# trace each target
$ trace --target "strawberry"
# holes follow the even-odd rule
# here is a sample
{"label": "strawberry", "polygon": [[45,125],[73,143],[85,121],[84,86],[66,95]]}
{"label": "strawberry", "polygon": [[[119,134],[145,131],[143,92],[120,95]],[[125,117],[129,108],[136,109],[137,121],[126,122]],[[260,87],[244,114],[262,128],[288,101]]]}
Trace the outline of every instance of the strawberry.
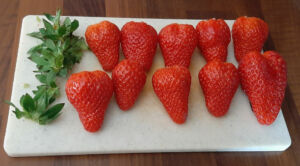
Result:
{"label": "strawberry", "polygon": [[83,71],[83,72],[72,74],[69,78],[66,84],[65,89],[67,97],[71,104],[74,106],[78,113],[81,121],[85,129],[90,132],[94,132],[98,131],[101,127],[103,122],[106,110],[113,93],[113,85],[112,81],[108,75],[104,72],[100,71],[92,71],[94,72]]}
{"label": "strawberry", "polygon": [[192,25],[184,24],[180,24],[174,23],[166,26],[160,31],[159,36],[159,43],[163,56],[165,62],[165,66],[169,66],[178,65],[183,66],[188,68],[190,64],[191,57],[197,45],[197,33],[193,26]]}
{"label": "strawberry", "polygon": [[114,87],[114,91],[116,95],[116,99],[120,109],[125,110],[123,111],[130,109],[134,104],[139,94],[142,90],[145,84],[146,80],[146,74],[143,68],[138,62],[130,60],[123,60],[116,66],[112,72],[112,78]]}
{"label": "strawberry", "polygon": [[286,64],[283,58],[277,53],[273,51],[268,51],[261,55],[258,51],[248,52],[241,61],[238,69],[241,81],[242,87],[249,99],[254,113],[259,123],[263,124],[268,125],[272,124],[275,120],[280,110],[281,105],[283,100],[287,83]]}
{"label": "strawberry", "polygon": [[88,44],[88,45],[92,51],[96,56],[101,64],[103,69],[107,71],[111,71],[117,64],[119,60],[119,51],[121,34],[117,26],[114,24],[108,21],[102,21],[102,22],[92,25],[88,26],[85,33],[86,40]]}
{"label": "strawberry", "polygon": [[122,27],[121,32],[121,42],[122,50],[126,59],[128,59],[136,61],[141,64],[145,71],[149,71],[152,65],[153,58],[155,54],[157,46],[157,43],[158,39],[156,30],[151,26],[143,22],[136,22],[132,21],[127,23]]}
{"label": "strawberry", "polygon": [[154,90],[156,94],[164,106],[169,115],[175,123],[180,124],[184,123],[187,117],[188,113],[188,99],[190,90],[191,80],[191,76],[189,71],[187,68],[180,66],[172,66],[157,70],[154,74],[152,78],[152,82]]}
{"label": "strawberry", "polygon": [[268,36],[268,25],[262,20],[258,18],[254,17],[248,17],[245,16],[237,18],[233,25],[232,30],[232,34],[234,45],[234,49],[235,57],[238,62],[240,62],[243,57],[249,52],[252,51],[256,51],[260,52],[261,51],[266,40]]}
{"label": "strawberry", "polygon": [[210,19],[206,21],[201,21],[198,23],[196,28],[198,36],[198,46],[202,54],[206,60],[208,62],[214,60],[220,60],[225,62],[227,58],[227,48],[230,42],[231,38],[230,34],[230,30],[228,26],[224,20],[220,19]]}
{"label": "strawberry", "polygon": [[215,60],[207,63],[200,71],[198,77],[203,91],[205,96],[206,106],[209,112],[213,115],[217,117],[224,116],[228,111],[230,104],[235,93],[239,85],[239,78],[238,71],[234,65],[230,63],[223,62],[219,60]]}

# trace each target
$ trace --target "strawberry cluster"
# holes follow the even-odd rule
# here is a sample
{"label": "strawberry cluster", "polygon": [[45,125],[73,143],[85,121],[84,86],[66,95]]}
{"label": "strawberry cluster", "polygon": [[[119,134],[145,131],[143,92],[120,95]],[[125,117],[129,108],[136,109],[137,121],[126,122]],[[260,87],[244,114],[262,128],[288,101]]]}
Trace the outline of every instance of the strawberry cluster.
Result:
{"label": "strawberry cluster", "polygon": [[[235,22],[232,28],[232,34],[236,59],[239,63],[238,69],[232,64],[227,62],[227,48],[231,39],[230,29],[223,19],[211,19],[199,22],[195,29],[192,25],[172,23],[166,26],[157,34],[156,30],[150,25],[143,22],[127,22],[120,31],[116,25],[108,21],[103,21],[88,27],[85,34],[88,45],[98,59],[104,70],[112,72],[112,80],[104,71],[82,72],[73,74],[69,79],[66,85],[66,92],[69,100],[76,109],[84,126],[87,131],[94,132],[100,129],[108,104],[114,92],[118,104],[121,110],[127,111],[133,106],[144,86],[146,81],[146,76],[152,65],[158,43],[162,52],[165,64],[165,68],[158,69],[152,76],[152,83],[154,91],[173,121],[178,124],[184,123],[188,115],[188,100],[191,83],[191,75],[188,68],[194,51],[197,45],[207,63],[200,71],[198,77],[204,94],[207,109],[214,116],[219,117],[223,116],[228,112],[232,100],[240,84],[250,100],[254,113],[261,124],[271,124],[276,118],[282,102],[286,84],[286,64],[279,54],[273,51],[264,52],[263,56],[260,52],[268,35],[268,25],[259,18],[249,17],[240,17]],[[120,42],[125,59],[119,63],[119,52]]]}

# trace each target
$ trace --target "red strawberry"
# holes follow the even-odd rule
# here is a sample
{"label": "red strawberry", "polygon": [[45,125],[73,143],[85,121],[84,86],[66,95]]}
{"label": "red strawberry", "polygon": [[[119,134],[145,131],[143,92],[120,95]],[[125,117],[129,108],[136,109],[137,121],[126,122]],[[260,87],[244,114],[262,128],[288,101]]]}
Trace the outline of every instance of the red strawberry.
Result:
{"label": "red strawberry", "polygon": [[224,20],[220,19],[209,19],[211,20],[204,21],[200,21],[197,26],[196,28],[198,36],[198,46],[202,54],[206,60],[208,62],[214,60],[220,60],[225,62],[227,58],[227,48],[230,42],[231,38],[230,34],[230,30],[228,26]]}
{"label": "red strawberry", "polygon": [[207,108],[210,113],[215,116],[218,117],[225,115],[228,111],[232,99],[239,85],[239,80],[238,71],[234,65],[230,63],[222,62],[218,60],[214,60],[216,61],[211,61],[206,64],[200,71],[198,76],[205,98]]}
{"label": "red strawberry", "polygon": [[188,113],[188,99],[190,90],[191,80],[191,76],[189,71],[187,68],[180,66],[172,66],[157,70],[154,74],[152,78],[152,82],[154,90],[156,94],[164,106],[170,116],[175,123],[180,124],[184,123],[187,117]]}
{"label": "red strawberry", "polygon": [[234,44],[234,48],[235,56],[237,61],[240,62],[241,60],[248,52],[252,51],[256,51],[260,52],[261,51],[266,40],[268,36],[268,25],[262,20],[258,18],[254,17],[250,17],[242,16],[244,17],[239,17],[234,23],[232,29],[232,35]]}
{"label": "red strawberry", "polygon": [[132,21],[127,23],[122,27],[121,34],[121,38],[122,50],[126,58],[132,60],[139,62],[141,64],[145,71],[149,71],[151,67],[153,59],[154,56],[156,51],[158,38],[156,30],[151,26],[143,22],[134,22]]}
{"label": "red strawberry", "polygon": [[89,46],[92,51],[96,56],[101,64],[103,69],[107,71],[111,71],[118,63],[119,59],[119,51],[121,34],[117,26],[114,24],[108,21],[102,21],[100,23],[88,26],[85,33],[86,40]]}
{"label": "red strawberry", "polygon": [[138,62],[130,60],[123,60],[115,67],[112,73],[112,78],[114,87],[114,91],[116,96],[117,102],[120,108],[121,109],[125,111],[126,110],[130,109],[134,104],[145,84],[146,80],[146,75],[143,68],[142,67]]}
{"label": "red strawberry", "polygon": [[241,81],[242,87],[249,99],[254,113],[258,121],[262,124],[270,125],[274,122],[280,110],[281,105],[283,100],[287,83],[286,64],[283,58],[277,53],[273,51],[268,51],[261,55],[258,51],[248,52],[241,61],[238,69]]}
{"label": "red strawberry", "polygon": [[164,58],[165,64],[165,66],[169,66],[178,65],[183,66],[188,68],[190,64],[191,57],[197,45],[197,33],[193,26],[192,25],[184,24],[180,24],[174,23],[164,27],[160,32],[159,35],[159,44]]}
{"label": "red strawberry", "polygon": [[90,132],[95,132],[101,128],[104,118],[106,110],[113,93],[113,85],[112,81],[108,75],[104,72],[100,71],[92,71],[94,72],[83,71],[83,72],[72,74],[69,78],[66,84],[65,89],[68,99],[73,106],[74,106],[78,113],[81,121],[85,129]]}

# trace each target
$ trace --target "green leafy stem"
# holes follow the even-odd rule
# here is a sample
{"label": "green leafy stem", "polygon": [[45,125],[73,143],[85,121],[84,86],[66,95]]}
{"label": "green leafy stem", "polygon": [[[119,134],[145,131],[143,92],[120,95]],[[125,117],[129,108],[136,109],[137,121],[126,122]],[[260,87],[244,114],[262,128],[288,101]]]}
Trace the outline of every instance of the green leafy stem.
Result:
{"label": "green leafy stem", "polygon": [[49,14],[44,14],[47,19],[42,19],[45,28],[40,28],[38,32],[33,32],[27,35],[42,40],[42,43],[32,48],[28,51],[29,59],[36,64],[37,70],[32,72],[36,73],[35,77],[40,81],[41,85],[37,86],[37,89],[32,91],[33,93],[33,97],[27,93],[20,97],[20,101],[23,111],[16,107],[12,102],[6,101],[10,105],[15,108],[14,112],[17,118],[19,119],[23,117],[32,120],[41,124],[45,124],[49,123],[58,117],[65,103],[62,103],[51,105],[60,94],[60,90],[56,83],[57,76],[62,77],[66,77],[68,73],[76,63],[79,63],[83,54],[83,51],[89,49],[85,42],[84,38],[73,35],[73,32],[79,27],[79,23],[76,19],[72,21],[67,16],[61,25],[60,20],[61,10],[56,10],[56,17]]}

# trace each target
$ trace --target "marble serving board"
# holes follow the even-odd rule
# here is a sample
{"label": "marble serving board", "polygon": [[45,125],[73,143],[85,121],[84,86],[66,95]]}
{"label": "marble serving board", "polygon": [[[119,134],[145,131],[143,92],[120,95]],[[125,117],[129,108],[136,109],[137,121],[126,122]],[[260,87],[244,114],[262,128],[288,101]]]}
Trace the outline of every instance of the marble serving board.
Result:
{"label": "marble serving board", "polygon": [[[151,80],[153,73],[158,69],[164,67],[161,51],[158,46],[152,67],[147,76],[146,85],[132,109],[124,113],[118,108],[114,96],[109,104],[103,125],[101,130],[95,133],[90,133],[84,130],[76,111],[68,101],[64,92],[65,78],[58,79],[58,83],[61,89],[61,96],[55,101],[65,103],[61,116],[49,125],[39,125],[27,119],[17,120],[10,107],[4,143],[4,148],[7,154],[14,157],[21,156],[70,155],[87,154],[122,153],[178,152],[228,151],[283,151],[291,145],[291,139],[281,110],[274,124],[268,126],[260,125],[253,114],[247,97],[239,87],[232,101],[229,112],[224,117],[218,118],[213,117],[206,109],[204,97],[197,77],[200,70],[206,63],[197,48],[193,54],[190,67],[192,81],[189,99],[189,113],[185,124],[177,125],[172,121],[153,91]],[[36,31],[43,26],[36,16],[26,16],[23,20],[20,38],[12,92],[11,101],[19,107],[19,99],[21,95],[34,89],[39,83],[34,76],[35,64],[28,59],[27,50],[41,42],[25,34]],[[71,17],[71,19],[77,19],[81,24],[74,34],[83,36],[88,25],[94,24],[104,20],[108,20],[116,24],[120,29],[127,21],[143,21],[153,26],[159,32],[164,26],[175,22],[195,25],[201,20],[173,19],[148,19],[126,18],[92,17]],[[72,73],[83,71],[102,70],[101,66],[92,52],[86,51],[80,63],[73,68]],[[234,56],[232,41],[228,48],[228,61],[237,66]],[[231,29],[234,20],[225,20]],[[121,60],[124,57],[121,52]],[[30,85],[28,89],[25,84]]]}

